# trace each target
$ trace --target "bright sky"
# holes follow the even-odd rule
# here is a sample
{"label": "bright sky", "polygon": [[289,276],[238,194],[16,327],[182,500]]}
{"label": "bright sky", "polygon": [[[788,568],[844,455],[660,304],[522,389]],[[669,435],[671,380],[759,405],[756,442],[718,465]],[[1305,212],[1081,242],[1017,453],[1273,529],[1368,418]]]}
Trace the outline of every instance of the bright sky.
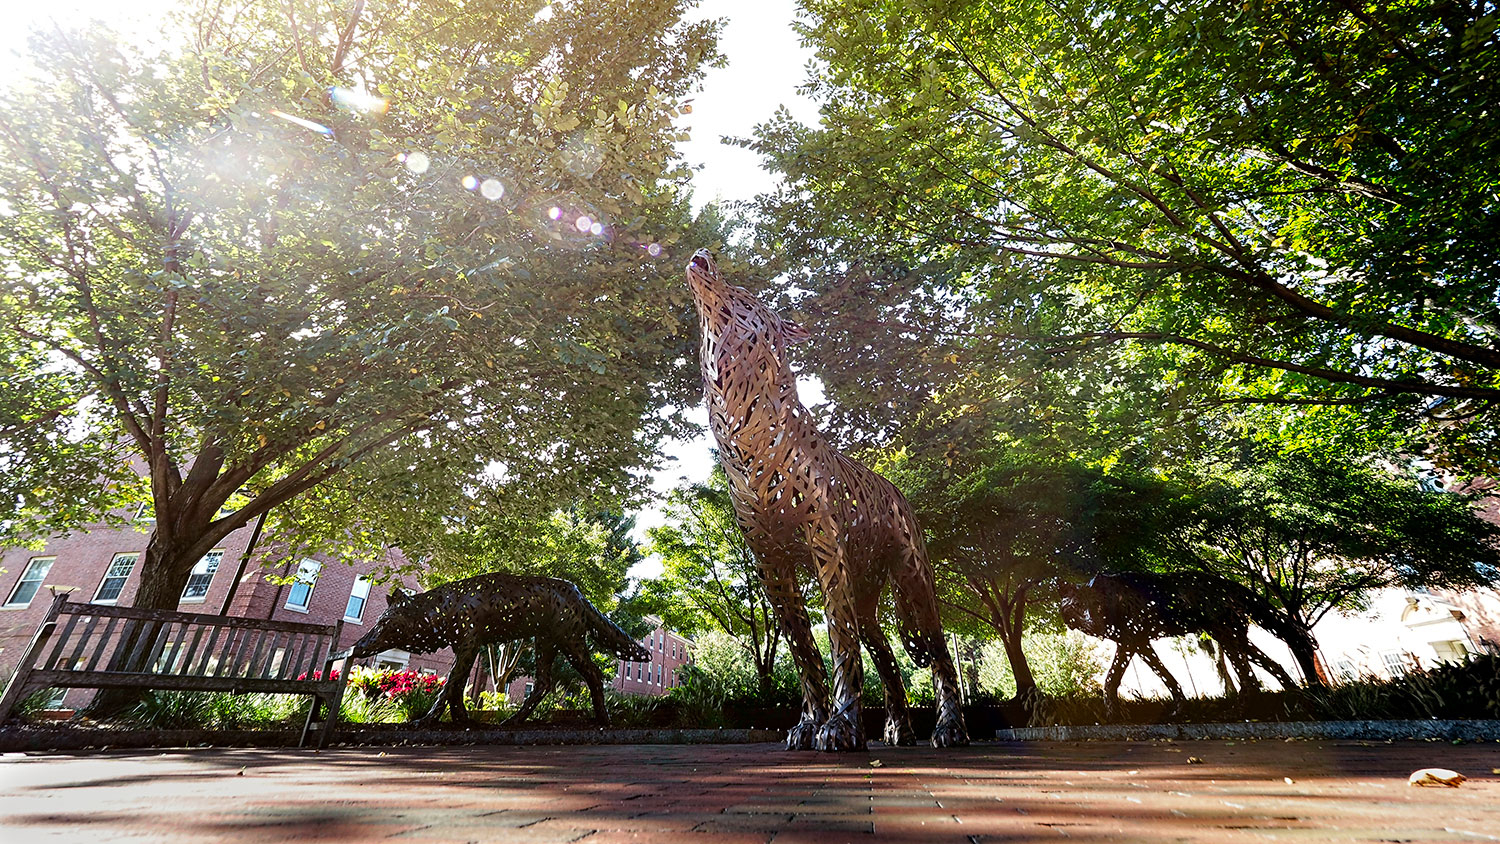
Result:
{"label": "bright sky", "polygon": [[[817,108],[795,90],[805,79],[805,66],[812,53],[801,45],[791,25],[795,12],[794,0],[762,0],[749,6],[741,0],[702,0],[697,13],[706,18],[728,18],[721,35],[720,50],[727,58],[727,66],[709,71],[696,98],[690,120],[684,122],[693,136],[679,148],[688,162],[698,167],[693,180],[695,209],[715,200],[726,202],[748,200],[774,186],[774,178],[762,168],[760,158],[751,151],[721,143],[724,137],[749,137],[755,125],[769,119],[779,106],[786,106],[802,123],[816,123]],[[653,478],[653,489],[661,495],[682,483],[706,480],[712,469],[712,439],[706,432],[695,439],[670,443],[665,451],[674,460]],[[637,538],[644,538],[644,529],[662,523],[662,513],[653,506],[638,514]],[[821,384],[805,378],[799,384],[804,405],[822,402]],[[649,577],[660,573],[660,564],[649,559],[632,570],[632,576]],[[701,425],[707,426],[707,412],[700,404],[692,416]]]}
{"label": "bright sky", "polygon": [[[816,123],[816,107],[795,90],[804,80],[811,52],[802,46],[791,26],[796,10],[794,0],[760,0],[752,5],[739,0],[700,0],[699,8],[689,13],[692,18],[727,18],[719,44],[728,66],[710,70],[693,102],[694,110],[681,124],[691,131],[691,139],[679,146],[686,160],[697,168],[693,180],[695,209],[715,200],[730,202],[750,199],[775,185],[755,153],[721,143],[724,137],[749,137],[755,125],[768,119],[783,105],[804,123]],[[75,21],[91,17],[107,19],[124,32],[151,32],[150,19],[173,5],[172,0],[52,0],[46,3],[17,4],[8,9],[7,26],[0,29],[0,68],[10,63],[6,54],[25,47],[25,35],[34,25],[46,26],[50,20]],[[706,433],[692,440],[672,442],[666,450],[672,461],[653,478],[653,489],[662,494],[685,482],[706,480],[712,467],[711,440]],[[822,402],[821,384],[804,378],[800,384],[804,405]],[[644,539],[644,528],[661,523],[661,512],[655,506],[640,513],[637,536]],[[650,560],[631,572],[636,576],[653,576],[661,567]],[[700,405],[693,417],[706,426],[706,413]]]}

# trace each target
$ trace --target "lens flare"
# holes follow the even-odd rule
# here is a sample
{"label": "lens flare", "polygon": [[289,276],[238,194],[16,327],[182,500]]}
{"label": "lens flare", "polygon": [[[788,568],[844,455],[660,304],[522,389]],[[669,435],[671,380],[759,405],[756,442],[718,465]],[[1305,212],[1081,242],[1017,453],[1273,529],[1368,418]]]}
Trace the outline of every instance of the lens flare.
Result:
{"label": "lens flare", "polygon": [[465,177],[460,181],[463,187],[468,190],[474,190],[478,185],[478,181],[476,177],[470,175]]}
{"label": "lens flare", "polygon": [[651,257],[659,257],[662,252],[662,248],[660,244],[656,243],[651,243],[646,250]]}
{"label": "lens flare", "polygon": [[413,152],[408,154],[403,154],[402,160],[408,170],[415,174],[420,175],[426,172],[430,166],[430,160],[428,156],[421,152]]}
{"label": "lens flare", "polygon": [[502,183],[495,179],[491,178],[483,181],[480,185],[479,189],[482,196],[492,201],[498,200],[504,195],[505,189]]}
{"label": "lens flare", "polygon": [[557,206],[552,206],[548,211],[548,216],[553,220],[559,220],[563,213],[561,208]]}
{"label": "lens flare", "polygon": [[280,111],[272,109],[268,113],[293,124],[331,138],[333,135],[333,130],[321,124]]}
{"label": "lens flare", "polygon": [[329,89],[330,99],[335,106],[348,111],[355,111],[373,114],[385,114],[390,106],[387,99],[370,94],[364,91],[335,86]]}
{"label": "lens flare", "polygon": [[589,229],[590,233],[597,236],[602,234],[604,229],[602,223],[598,222],[594,222]]}
{"label": "lens flare", "polygon": [[581,232],[589,232],[593,224],[593,220],[588,215],[582,215],[577,218],[575,222],[576,229]]}

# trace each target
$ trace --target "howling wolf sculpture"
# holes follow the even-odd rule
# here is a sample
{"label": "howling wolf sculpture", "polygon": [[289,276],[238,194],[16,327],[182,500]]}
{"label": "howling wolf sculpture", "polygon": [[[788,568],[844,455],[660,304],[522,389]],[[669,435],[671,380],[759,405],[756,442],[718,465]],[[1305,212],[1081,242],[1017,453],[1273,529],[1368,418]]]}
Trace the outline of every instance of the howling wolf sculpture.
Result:
{"label": "howling wolf sculpture", "polygon": [[[727,284],[707,250],[699,250],[685,269],[702,328],[701,369],[712,429],[728,479],[737,520],[757,558],[761,580],[791,649],[801,680],[803,709],[800,721],[787,735],[787,749],[852,750],[866,747],[860,712],[863,642],[882,678],[888,715],[884,738],[891,744],[913,744],[900,672],[876,613],[882,589],[891,582],[904,646],[919,665],[932,665],[937,704],[934,747],[967,744],[955,669],[943,639],[932,574],[921,531],[909,504],[890,482],[840,453],[823,438],[797,396],[795,378],[788,365],[787,346],[810,336],[798,325],[784,320],[741,287]],[[832,698],[798,582],[799,567],[814,572],[823,590],[834,666]]]}
{"label": "howling wolf sculpture", "polygon": [[430,725],[438,721],[446,704],[455,723],[471,722],[463,703],[463,685],[483,645],[535,637],[536,680],[532,691],[507,723],[518,723],[526,718],[551,688],[553,662],[559,650],[589,684],[596,721],[608,724],[601,673],[592,660],[585,634],[592,634],[595,643],[629,661],[649,661],[652,655],[587,601],[572,582],[553,578],[492,573],[455,581],[422,593],[410,595],[397,589],[390,594],[389,604],[372,629],[351,647],[350,656],[360,659],[391,648],[426,654],[452,646],[456,663],[441,694],[417,724]]}

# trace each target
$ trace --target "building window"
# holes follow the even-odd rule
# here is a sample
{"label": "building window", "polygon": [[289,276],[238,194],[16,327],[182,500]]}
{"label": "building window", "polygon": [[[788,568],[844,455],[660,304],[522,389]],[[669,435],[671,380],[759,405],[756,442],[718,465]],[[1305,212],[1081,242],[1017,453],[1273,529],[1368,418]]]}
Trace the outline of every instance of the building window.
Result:
{"label": "building window", "polygon": [[154,508],[152,502],[143,502],[139,506],[135,515],[135,521],[142,522],[155,522]]}
{"label": "building window", "polygon": [[296,580],[291,586],[285,607],[305,612],[308,608],[311,594],[322,564],[313,560],[303,559],[299,565]]}
{"label": "building window", "polygon": [[211,583],[224,554],[224,550],[215,550],[206,554],[194,567],[183,593],[181,600],[187,602],[202,602],[208,593]]}
{"label": "building window", "polygon": [[5,604],[6,607],[24,607],[28,605],[42,584],[56,558],[52,557],[38,557],[30,560]]}
{"label": "building window", "polygon": [[1388,651],[1381,654],[1384,665],[1388,672],[1393,677],[1403,677],[1407,672],[1407,668],[1404,656],[1400,651]]}
{"label": "building window", "polygon": [[530,697],[534,690],[534,682],[526,682],[524,690],[524,697]]}
{"label": "building window", "polygon": [[139,558],[139,553],[121,553],[114,556],[97,590],[93,603],[100,604],[116,604],[126,582]]}
{"label": "building window", "polygon": [[1350,660],[1345,659],[1334,662],[1335,673],[1342,682],[1354,682],[1357,677],[1357,673],[1353,664]]}
{"label": "building window", "polygon": [[355,579],[348,601],[344,615],[345,620],[356,622],[360,622],[370,589],[370,583],[364,576],[360,576]]}

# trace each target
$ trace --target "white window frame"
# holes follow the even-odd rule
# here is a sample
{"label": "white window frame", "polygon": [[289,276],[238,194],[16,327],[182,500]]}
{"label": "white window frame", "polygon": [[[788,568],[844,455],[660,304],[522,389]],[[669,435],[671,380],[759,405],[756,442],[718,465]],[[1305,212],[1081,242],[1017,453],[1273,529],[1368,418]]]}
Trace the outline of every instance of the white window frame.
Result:
{"label": "white window frame", "polygon": [[[91,603],[103,605],[113,605],[117,603],[141,556],[141,552],[120,552],[113,556],[102,578]],[[106,598],[102,597],[106,587],[112,581],[120,581],[113,597]],[[116,568],[128,557],[129,564],[122,573],[116,573]]]}
{"label": "white window frame", "polygon": [[1395,678],[1406,676],[1411,671],[1403,651],[1392,650],[1382,652],[1381,657],[1383,666],[1388,674]]}
{"label": "white window frame", "polygon": [[[45,583],[46,578],[57,559],[55,556],[42,556],[30,558],[26,566],[3,605],[6,609],[20,609],[28,606]],[[17,597],[20,593],[24,585],[35,582],[35,586],[24,601],[18,602]],[[33,577],[33,571],[39,568],[39,572]]]}
{"label": "white window frame", "polygon": [[[225,549],[214,549],[203,556],[195,565],[185,586],[179,602],[185,604],[191,604],[204,603],[211,588],[213,580],[225,554]],[[194,578],[207,578],[201,582],[202,595],[189,595],[189,591],[194,587]]]}
{"label": "white window frame", "polygon": [[[344,611],[344,620],[353,623],[362,624],[363,613],[368,604],[368,598],[371,586],[370,582],[365,576],[361,575],[356,577],[351,587],[351,592]],[[360,603],[358,610],[355,614],[351,615],[349,611],[349,607],[355,599],[357,592]],[[359,592],[363,586],[363,593]]]}
{"label": "white window frame", "polygon": [[383,668],[388,666],[398,671],[405,671],[409,666],[411,656],[410,652],[394,649],[389,649],[375,655],[372,662],[378,667]]}
{"label": "white window frame", "polygon": [[137,522],[149,522],[153,523],[157,520],[154,514],[154,506],[152,502],[143,502],[138,506],[134,519]]}
{"label": "white window frame", "polygon": [[[320,561],[309,559],[303,559],[299,563],[296,579],[291,585],[284,608],[298,612],[305,613],[309,611],[311,597],[323,565]],[[293,603],[299,586],[307,587],[301,604]]]}

